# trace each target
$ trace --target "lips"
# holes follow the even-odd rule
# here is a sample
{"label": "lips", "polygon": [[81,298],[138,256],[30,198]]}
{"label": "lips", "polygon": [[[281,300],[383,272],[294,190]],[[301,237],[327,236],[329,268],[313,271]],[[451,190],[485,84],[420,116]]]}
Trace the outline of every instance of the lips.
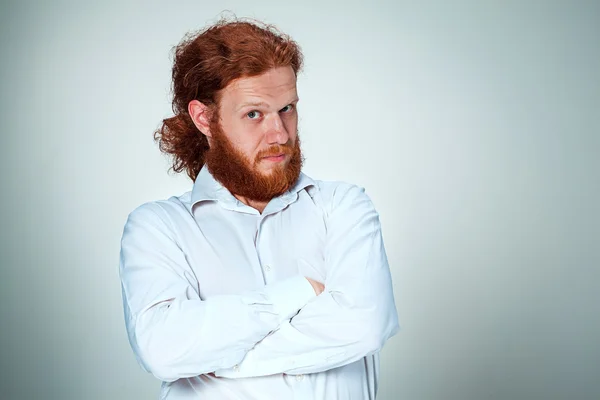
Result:
{"label": "lips", "polygon": [[285,159],[285,154],[279,154],[281,155],[272,156],[268,156],[263,158],[263,160],[269,162],[278,163],[283,162],[286,158]]}
{"label": "lips", "polygon": [[293,148],[288,146],[276,145],[262,151],[258,153],[255,159],[255,162],[266,161],[274,162],[278,162],[283,161],[288,159],[292,156],[294,152]]}

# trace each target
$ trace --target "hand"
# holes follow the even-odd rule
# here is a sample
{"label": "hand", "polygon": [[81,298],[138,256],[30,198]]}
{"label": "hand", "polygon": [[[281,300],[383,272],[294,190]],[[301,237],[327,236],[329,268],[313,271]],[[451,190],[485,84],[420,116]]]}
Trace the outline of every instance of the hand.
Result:
{"label": "hand", "polygon": [[310,278],[306,277],[306,278],[312,286],[317,296],[321,294],[324,290],[324,285],[321,283],[314,280]]}

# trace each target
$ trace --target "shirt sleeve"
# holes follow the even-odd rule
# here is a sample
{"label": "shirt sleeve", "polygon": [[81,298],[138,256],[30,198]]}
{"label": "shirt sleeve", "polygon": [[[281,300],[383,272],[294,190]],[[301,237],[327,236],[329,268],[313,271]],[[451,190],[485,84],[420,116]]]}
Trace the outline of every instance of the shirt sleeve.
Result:
{"label": "shirt sleeve", "polygon": [[315,296],[314,290],[305,277],[298,275],[265,287],[261,290],[251,291],[237,295],[220,295],[201,300],[199,294],[199,284],[185,255],[177,243],[176,236],[163,209],[155,203],[148,203],[139,207],[130,214],[125,225],[121,242],[120,271],[126,327],[131,345],[138,361],[144,369],[164,381],[172,381],[230,367],[242,360],[247,351],[283,322],[289,320],[306,303]]}
{"label": "shirt sleeve", "polygon": [[399,330],[390,272],[383,242],[379,218],[369,198],[361,187],[351,186],[342,194],[338,194],[341,198],[331,212],[327,225],[328,237],[325,250],[327,271],[324,292],[304,306],[297,315],[266,337],[247,353],[243,361],[234,367],[216,371],[215,376],[231,378],[244,378],[282,373],[293,374],[316,373],[348,364],[379,351],[387,340]]}

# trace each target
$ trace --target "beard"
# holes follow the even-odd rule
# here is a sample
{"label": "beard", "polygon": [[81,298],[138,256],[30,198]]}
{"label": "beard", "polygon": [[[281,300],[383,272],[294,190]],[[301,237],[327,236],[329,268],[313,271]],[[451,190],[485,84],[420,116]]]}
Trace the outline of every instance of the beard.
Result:
{"label": "beard", "polygon": [[[299,137],[297,136],[294,144],[288,143],[284,145],[274,145],[258,153],[254,160],[250,160],[245,154],[235,147],[233,143],[226,137],[219,123],[211,123],[212,141],[210,148],[205,155],[205,163],[213,177],[233,194],[247,198],[254,201],[267,202],[289,190],[298,180],[303,162]],[[288,162],[282,161],[278,165],[274,165],[268,173],[263,173],[258,169],[258,165],[264,157],[273,156],[285,153]]]}

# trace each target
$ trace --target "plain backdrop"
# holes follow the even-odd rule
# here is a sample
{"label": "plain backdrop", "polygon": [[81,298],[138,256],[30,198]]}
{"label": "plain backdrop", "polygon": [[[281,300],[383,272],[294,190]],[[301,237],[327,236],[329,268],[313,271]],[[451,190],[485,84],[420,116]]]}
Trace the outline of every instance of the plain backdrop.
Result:
{"label": "plain backdrop", "polygon": [[192,183],[187,177],[167,173],[170,161],[160,153],[151,136],[163,117],[170,116],[171,49],[185,34],[215,22],[224,10],[272,23],[298,41],[304,51],[306,66],[298,81],[300,125],[306,159],[305,172],[316,179],[349,181],[364,186],[380,212],[402,330],[382,350],[380,400],[563,399],[600,399],[600,122],[600,5],[598,1],[188,1],[106,1],[4,1],[0,7],[1,83],[0,100],[1,180],[0,399],[121,400],[158,398],[159,381],[140,370],[128,345],[123,319],[118,266],[121,233],[128,214],[141,203],[190,191]]}

